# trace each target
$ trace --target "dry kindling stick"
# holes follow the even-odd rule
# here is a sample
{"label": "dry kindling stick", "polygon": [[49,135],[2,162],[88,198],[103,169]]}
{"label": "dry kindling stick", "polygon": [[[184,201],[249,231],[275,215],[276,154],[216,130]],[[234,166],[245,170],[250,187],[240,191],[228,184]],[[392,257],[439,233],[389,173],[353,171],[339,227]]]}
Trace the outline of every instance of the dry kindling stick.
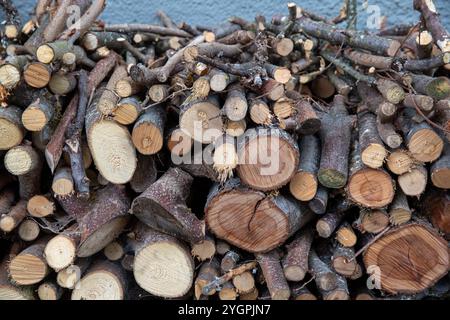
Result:
{"label": "dry kindling stick", "polygon": [[105,31],[109,31],[126,33],[139,32],[145,32],[163,35],[166,36],[176,36],[180,37],[189,38],[193,36],[186,31],[164,27],[154,25],[144,24],[106,24],[103,29]]}
{"label": "dry kindling stick", "polygon": [[79,196],[85,198],[89,198],[89,180],[86,175],[84,167],[83,156],[81,145],[81,133],[83,128],[89,96],[88,87],[88,76],[86,71],[82,70],[80,72],[78,84],[79,93],[78,104],[78,109],[75,121],[69,129],[70,138],[66,140],[66,146],[65,150],[69,153],[74,184]]}

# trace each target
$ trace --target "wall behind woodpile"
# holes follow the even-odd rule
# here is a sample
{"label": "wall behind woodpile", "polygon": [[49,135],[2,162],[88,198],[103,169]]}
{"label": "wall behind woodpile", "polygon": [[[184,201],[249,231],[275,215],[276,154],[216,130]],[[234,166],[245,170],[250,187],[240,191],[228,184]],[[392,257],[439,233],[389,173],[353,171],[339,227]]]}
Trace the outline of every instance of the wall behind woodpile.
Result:
{"label": "wall behind woodpile", "polygon": [[[252,20],[257,12],[269,16],[275,13],[286,13],[286,6],[287,0],[109,0],[102,18],[110,23],[155,22],[156,18],[154,12],[158,9],[164,10],[177,22],[184,20],[189,23],[203,25],[213,25],[233,15],[238,15]],[[358,0],[359,8],[364,12],[359,16],[358,26],[365,29],[367,21],[367,15],[361,5],[366,1],[370,5],[378,5],[382,15],[388,16],[388,23],[393,24],[404,22],[415,22],[418,18],[418,13],[412,9],[412,0]],[[323,15],[334,16],[338,13],[342,0],[300,0],[296,2],[302,6]],[[449,0],[433,0],[442,16],[443,23],[450,29],[450,10],[448,10]],[[13,0],[24,15],[32,11],[36,0]],[[373,11],[373,6],[368,8]]]}

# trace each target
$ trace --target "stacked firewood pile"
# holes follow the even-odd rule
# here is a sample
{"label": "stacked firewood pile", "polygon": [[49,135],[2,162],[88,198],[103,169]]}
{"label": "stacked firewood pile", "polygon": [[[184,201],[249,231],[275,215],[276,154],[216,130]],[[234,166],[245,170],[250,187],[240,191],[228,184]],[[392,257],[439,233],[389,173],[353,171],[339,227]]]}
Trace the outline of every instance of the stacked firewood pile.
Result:
{"label": "stacked firewood pile", "polygon": [[[38,0],[32,19],[23,24],[10,0],[0,0],[8,20],[1,26],[0,99],[0,299],[125,299],[164,298],[242,300],[271,299],[408,299],[441,298],[449,294],[450,176],[450,39],[431,0],[413,0],[413,7],[422,14],[417,25],[400,25],[369,33],[344,26],[349,17],[346,3],[336,19],[327,19],[289,2],[286,15],[258,16],[251,22],[235,16],[213,28],[174,23],[164,12],[158,12],[162,25],[134,24],[111,25],[97,20],[105,5],[105,0]],[[71,14],[75,5],[81,14],[77,21]]]}

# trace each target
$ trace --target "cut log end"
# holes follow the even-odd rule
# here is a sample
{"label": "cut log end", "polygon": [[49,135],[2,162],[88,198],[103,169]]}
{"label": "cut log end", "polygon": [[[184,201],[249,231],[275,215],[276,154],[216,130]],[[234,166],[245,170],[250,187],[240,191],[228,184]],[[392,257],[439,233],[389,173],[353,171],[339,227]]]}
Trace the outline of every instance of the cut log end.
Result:
{"label": "cut log end", "polygon": [[385,159],[387,155],[387,151],[383,145],[377,144],[372,144],[367,147],[361,152],[361,159],[364,164],[371,168],[377,168],[382,167],[384,163],[384,159]]}
{"label": "cut log end", "polygon": [[347,187],[347,191],[351,199],[355,202],[363,206],[371,208],[380,208],[385,206],[392,202],[395,193],[392,179],[385,171],[367,168],[359,171],[350,177]]}
{"label": "cut log end", "polygon": [[299,151],[296,143],[287,135],[281,130],[269,130],[261,133],[256,130],[249,130],[244,136],[244,144],[238,149],[239,165],[237,168],[237,172],[243,183],[255,189],[264,191],[277,189],[282,186],[286,185],[292,178],[298,166],[299,158]]}
{"label": "cut log end", "polygon": [[24,70],[24,79],[26,83],[32,87],[37,88],[43,88],[49,84],[51,77],[51,70],[49,66],[41,63],[32,63]]}
{"label": "cut log end", "polygon": [[[134,261],[134,276],[138,284],[147,291],[158,296],[169,298],[174,298],[182,296],[188,292],[192,285],[193,281],[193,265],[192,256],[176,243],[166,241],[164,242],[157,242],[146,247],[137,254]],[[161,251],[166,254],[161,255]]]}
{"label": "cut log end", "polygon": [[22,222],[19,227],[18,232],[20,238],[25,241],[33,241],[38,238],[38,237],[40,233],[40,227],[34,220],[28,219]]}
{"label": "cut log end", "polygon": [[55,207],[54,202],[50,200],[45,196],[40,195],[36,195],[29,199],[27,205],[27,209],[31,216],[35,217],[40,218],[46,217],[54,213],[55,209]]}
{"label": "cut log end", "polygon": [[297,172],[292,179],[289,186],[291,194],[297,199],[301,201],[309,201],[313,199],[316,194],[318,186],[318,182],[316,177],[314,174],[307,172]]}
{"label": "cut log end", "polygon": [[0,118],[0,126],[1,130],[0,141],[0,150],[8,150],[20,144],[24,137],[24,132],[21,127],[21,126],[8,120],[9,119]]}
{"label": "cut log end", "polygon": [[379,266],[381,276],[380,280],[382,289],[390,293],[397,294],[397,293],[414,294],[432,286],[443,276],[448,273],[449,257],[447,243],[436,234],[432,232],[426,227],[416,224],[413,224],[400,227],[385,235],[370,246],[364,254],[364,262],[367,268],[375,266]]}
{"label": "cut log end", "polygon": [[443,140],[434,130],[425,128],[417,131],[410,138],[408,142],[408,148],[414,158],[419,161],[424,162],[430,162],[434,161],[439,158],[442,152],[443,148]]}
{"label": "cut log end", "polygon": [[39,47],[38,47],[36,52],[36,56],[39,61],[43,63],[48,64],[52,62],[55,56],[54,50],[48,45],[43,45]]}
{"label": "cut log end", "polygon": [[405,194],[409,196],[419,196],[425,191],[427,183],[427,172],[425,168],[421,167],[411,169],[409,172],[403,174],[398,177],[398,183],[400,187]]}
{"label": "cut log end", "polygon": [[412,169],[414,165],[414,161],[410,155],[409,154],[409,153],[404,150],[399,150],[392,152],[388,155],[386,163],[389,170],[393,173],[397,175],[400,175],[408,172]]}
{"label": "cut log end", "polygon": [[123,285],[120,279],[115,275],[106,270],[101,270],[90,273],[81,279],[78,286],[72,291],[71,300],[123,300],[125,295]]}
{"label": "cut log end", "polygon": [[21,254],[13,258],[9,266],[9,270],[10,276],[14,283],[21,285],[30,285],[38,283],[44,279],[48,272],[48,268],[46,262],[40,257],[30,254]]}
{"label": "cut log end", "polygon": [[51,239],[47,244],[44,251],[45,257],[48,265],[56,271],[59,271],[71,265],[76,258],[77,244],[73,239],[64,235],[58,235]]}
{"label": "cut log end", "polygon": [[104,248],[103,252],[107,259],[111,261],[117,261],[121,259],[124,255],[125,253],[124,248],[119,242],[115,241],[113,241]]}

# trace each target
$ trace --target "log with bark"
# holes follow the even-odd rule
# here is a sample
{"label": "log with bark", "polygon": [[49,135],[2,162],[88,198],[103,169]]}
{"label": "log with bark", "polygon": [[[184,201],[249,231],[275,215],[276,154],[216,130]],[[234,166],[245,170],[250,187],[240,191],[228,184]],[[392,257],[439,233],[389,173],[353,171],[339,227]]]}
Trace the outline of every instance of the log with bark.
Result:
{"label": "log with bark", "polygon": [[[420,25],[395,25],[374,33],[356,28],[356,5],[346,0],[337,18],[329,19],[289,2],[285,13],[267,17],[258,14],[252,22],[235,16],[212,27],[177,24],[167,13],[156,11],[161,24],[111,24],[98,20],[105,6],[105,0],[38,0],[31,18],[23,27],[11,0],[0,1],[6,15],[0,34],[0,299],[83,300],[130,299],[263,300],[434,299],[448,296],[450,221],[449,217],[450,57],[447,31],[432,0],[414,0],[411,9],[420,12]],[[348,29],[339,25],[347,19]]]}

